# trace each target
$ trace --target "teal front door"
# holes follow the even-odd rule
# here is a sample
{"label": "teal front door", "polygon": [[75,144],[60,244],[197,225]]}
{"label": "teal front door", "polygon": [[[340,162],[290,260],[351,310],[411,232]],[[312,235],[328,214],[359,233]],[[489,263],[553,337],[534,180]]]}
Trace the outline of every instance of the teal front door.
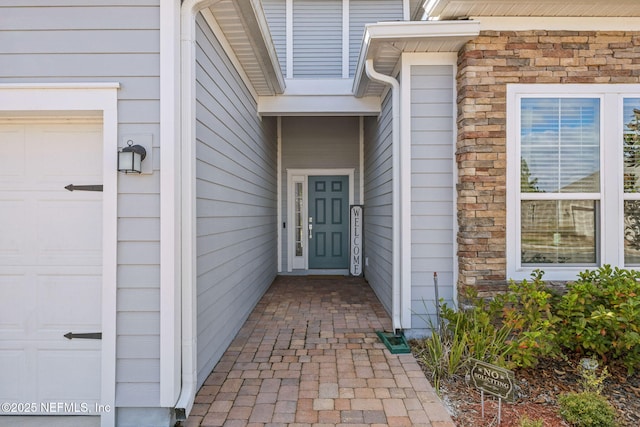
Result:
{"label": "teal front door", "polygon": [[349,202],[348,191],[348,176],[309,176],[308,180],[310,237],[309,242],[309,269],[348,269],[348,207]]}

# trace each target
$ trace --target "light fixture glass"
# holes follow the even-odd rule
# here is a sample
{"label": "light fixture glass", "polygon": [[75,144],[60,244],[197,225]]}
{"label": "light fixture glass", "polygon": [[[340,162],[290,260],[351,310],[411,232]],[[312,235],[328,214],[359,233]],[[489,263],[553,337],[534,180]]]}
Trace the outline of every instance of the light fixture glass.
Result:
{"label": "light fixture glass", "polygon": [[141,162],[146,158],[146,151],[144,147],[139,145],[133,145],[132,139],[127,141],[128,146],[122,149],[118,154],[118,171],[128,174],[131,173],[136,173],[140,174],[142,171]]}

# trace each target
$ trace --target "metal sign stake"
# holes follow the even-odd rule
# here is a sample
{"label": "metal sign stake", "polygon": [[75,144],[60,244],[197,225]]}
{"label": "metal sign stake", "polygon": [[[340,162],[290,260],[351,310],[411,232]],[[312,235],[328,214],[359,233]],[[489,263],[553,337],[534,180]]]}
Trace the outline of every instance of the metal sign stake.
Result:
{"label": "metal sign stake", "polygon": [[484,392],[485,391],[481,390],[481,414],[483,420],[484,418]]}
{"label": "metal sign stake", "polygon": [[439,298],[438,281],[438,277],[437,272],[434,272],[433,277],[434,283],[434,287],[436,306],[436,317],[437,325],[436,323],[437,332],[440,333],[441,326],[440,311]]}

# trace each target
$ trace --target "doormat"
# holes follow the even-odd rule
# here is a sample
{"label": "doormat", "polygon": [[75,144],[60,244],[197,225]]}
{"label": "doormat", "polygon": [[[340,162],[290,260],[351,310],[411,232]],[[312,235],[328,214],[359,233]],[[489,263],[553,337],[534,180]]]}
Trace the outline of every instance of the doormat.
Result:
{"label": "doormat", "polygon": [[381,331],[376,331],[376,333],[380,339],[382,341],[392,354],[397,354],[410,353],[411,351],[407,341],[405,337],[402,333],[398,334],[395,334],[391,332]]}

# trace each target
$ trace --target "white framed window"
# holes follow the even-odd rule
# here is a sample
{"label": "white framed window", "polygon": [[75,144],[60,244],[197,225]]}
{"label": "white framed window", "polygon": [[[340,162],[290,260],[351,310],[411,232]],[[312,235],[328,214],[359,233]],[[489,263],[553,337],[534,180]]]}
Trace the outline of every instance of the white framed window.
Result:
{"label": "white framed window", "polygon": [[621,124],[622,128],[623,160],[623,196],[624,238],[624,265],[630,267],[640,267],[640,96],[624,96],[622,100],[622,107],[623,115]]}
{"label": "white framed window", "polygon": [[516,280],[527,278],[534,269],[545,270],[545,278],[552,280],[572,280],[581,271],[607,264],[623,267],[640,266],[640,85],[514,85],[507,86],[507,276]]}

